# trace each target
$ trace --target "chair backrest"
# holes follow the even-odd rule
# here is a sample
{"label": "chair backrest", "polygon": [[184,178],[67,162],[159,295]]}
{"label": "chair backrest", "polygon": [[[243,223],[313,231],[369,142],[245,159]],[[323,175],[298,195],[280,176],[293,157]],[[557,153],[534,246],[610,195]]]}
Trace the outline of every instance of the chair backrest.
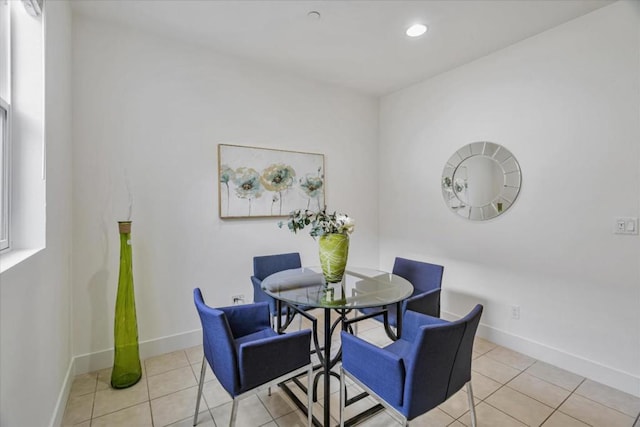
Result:
{"label": "chair backrest", "polygon": [[297,253],[290,253],[262,256],[257,256],[253,258],[253,263],[254,275],[258,280],[263,280],[270,275],[280,271],[291,269],[301,268],[301,263],[300,254],[296,252]]}
{"label": "chair backrest", "polygon": [[474,340],[483,310],[483,306],[478,303],[469,314],[456,322],[465,325],[464,333],[458,350],[456,355],[447,393],[447,398],[453,395],[465,385],[471,378],[472,353]]}
{"label": "chair backrest", "polygon": [[409,420],[436,407],[458,391],[471,379],[471,363],[473,342],[483,309],[482,305],[478,304],[466,317],[454,322],[421,326],[421,330],[413,343],[412,356],[407,358],[406,377],[403,404]]}
{"label": "chair backrest", "polygon": [[196,288],[194,291],[194,301],[201,320],[203,333],[203,345],[204,355],[219,381],[225,389],[233,396],[237,395],[240,385],[237,356],[232,332],[224,312],[210,307],[205,304],[200,289]]}
{"label": "chair backrest", "polygon": [[393,268],[393,273],[406,279],[413,285],[414,289],[413,294],[421,293],[441,288],[444,266],[397,257],[396,257]]}

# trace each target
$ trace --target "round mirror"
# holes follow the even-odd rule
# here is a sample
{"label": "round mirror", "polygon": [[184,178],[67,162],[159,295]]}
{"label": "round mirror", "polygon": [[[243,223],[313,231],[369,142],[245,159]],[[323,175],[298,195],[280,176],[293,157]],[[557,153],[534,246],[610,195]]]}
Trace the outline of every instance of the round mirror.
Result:
{"label": "round mirror", "polygon": [[487,142],[474,142],[463,147],[454,153],[445,166],[442,177],[442,188],[443,196],[447,205],[452,211],[461,216],[473,220],[484,220],[493,218],[505,212],[514,202],[519,192],[521,185],[521,172],[518,162],[509,150],[498,144]]}

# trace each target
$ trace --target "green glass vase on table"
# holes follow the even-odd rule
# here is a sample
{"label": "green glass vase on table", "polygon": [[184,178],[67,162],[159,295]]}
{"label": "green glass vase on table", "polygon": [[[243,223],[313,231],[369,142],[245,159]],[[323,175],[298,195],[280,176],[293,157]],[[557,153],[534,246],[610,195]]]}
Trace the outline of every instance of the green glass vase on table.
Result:
{"label": "green glass vase on table", "polygon": [[[296,233],[308,226],[310,235],[314,238],[318,237],[320,261],[326,283],[336,283],[342,281],[347,262],[349,246],[349,235],[353,232],[355,224],[352,218],[342,213],[327,213],[325,209],[318,212],[307,210],[295,210],[290,213],[287,225],[290,231]],[[284,223],[280,221],[279,227],[283,227]]]}

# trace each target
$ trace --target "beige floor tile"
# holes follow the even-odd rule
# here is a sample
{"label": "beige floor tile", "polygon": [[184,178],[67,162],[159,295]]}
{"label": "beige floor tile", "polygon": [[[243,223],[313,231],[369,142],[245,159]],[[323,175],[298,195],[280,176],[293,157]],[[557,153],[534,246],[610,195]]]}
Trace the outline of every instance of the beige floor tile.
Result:
{"label": "beige floor tile", "polygon": [[478,353],[480,354],[484,354],[493,349],[498,346],[497,345],[491,342],[481,338],[477,337],[474,339],[473,351]]}
{"label": "beige floor tile", "polygon": [[[209,410],[199,412],[198,418],[197,427],[216,427],[216,426],[210,413]],[[170,425],[170,427],[193,427],[193,412],[189,417]]]}
{"label": "beige floor tile", "polygon": [[196,346],[185,349],[185,351],[189,364],[200,364],[202,361],[204,355],[203,350],[203,346],[201,345],[197,345],[199,346]]}
{"label": "beige floor tile", "polygon": [[[476,414],[477,426],[482,427],[525,427],[526,425],[484,402],[482,402],[476,406]],[[459,421],[466,426],[471,426],[471,417],[469,411],[465,415],[458,420]]]}
{"label": "beige floor tile", "polygon": [[[204,380],[205,382],[217,379],[215,376],[208,363],[205,362],[205,378]],[[191,365],[191,368],[198,382],[201,374],[202,362],[199,363]]]}
{"label": "beige floor tile", "polygon": [[371,319],[365,319],[365,320],[357,322],[359,332],[364,332],[372,329],[379,328],[383,325],[381,323],[375,320]]}
{"label": "beige floor tile", "polygon": [[499,362],[484,355],[472,361],[472,367],[473,371],[477,372],[498,382],[504,384],[509,381],[521,372],[516,369]]}
{"label": "beige floor tile", "polygon": [[[502,347],[477,337],[475,341],[472,380],[477,408],[479,426],[508,426],[539,425],[542,421],[545,427],[624,426],[631,427],[640,409],[640,399],[608,387]],[[187,349],[148,359],[143,365],[143,380],[129,389],[115,390],[110,387],[111,368],[75,377],[72,385],[62,425],[78,427],[144,425],[183,427],[191,426],[202,357],[202,346],[195,346]],[[306,427],[306,417],[278,387],[274,387],[270,398],[266,389],[251,397],[241,400],[238,415],[238,427]],[[212,427],[228,423],[231,398],[221,386],[207,364],[199,426]],[[444,404],[411,422],[415,426],[446,426],[459,427],[470,424],[467,396],[464,388]],[[361,337],[379,346],[391,343],[379,322],[368,320],[360,324]],[[359,424],[364,427],[390,427],[399,425],[386,410]],[[339,404],[339,381],[331,378],[331,406],[332,424],[337,423]],[[323,419],[323,384],[320,380],[318,390],[320,401],[312,405],[316,419]],[[376,403],[372,398],[368,398],[347,409],[354,413]],[[302,401],[306,401],[306,395],[290,382],[292,390]],[[339,347],[339,336],[335,333],[332,342],[332,354],[336,353]],[[356,386],[349,380],[349,389],[354,396]],[[320,327],[323,313],[318,310]],[[577,391],[567,398],[572,390]]]}
{"label": "beige floor tile", "polygon": [[[271,416],[258,397],[254,395],[239,401],[235,427],[252,427],[261,426],[272,421]],[[224,426],[229,424],[231,413],[232,404],[230,403],[215,408],[211,410],[216,425]]]}
{"label": "beige floor tile", "polygon": [[92,427],[110,427],[114,426],[123,427],[153,427],[149,402],[145,402],[140,404],[106,415],[92,419],[91,423]]}
{"label": "beige floor tile", "polygon": [[68,400],[63,419],[63,426],[71,426],[91,419],[94,400],[94,394],[86,394],[79,396],[71,396]]}
{"label": "beige floor tile", "polygon": [[[340,386],[339,379],[335,377],[331,376],[330,379],[330,394],[339,392]],[[322,400],[324,395],[324,376],[320,376],[318,380],[317,387],[317,391],[318,399]],[[292,389],[299,389],[299,387],[292,382],[287,382],[287,385]],[[307,379],[306,375],[299,378],[301,383],[306,386],[307,384]],[[312,377],[312,381],[315,376],[316,371],[314,373],[314,377]],[[340,371],[334,370],[337,374]],[[349,379],[348,384],[352,383]]]}
{"label": "beige floor tile", "polygon": [[[359,427],[397,427],[401,424],[395,420],[387,411],[383,411],[365,420],[358,424]],[[411,425],[414,426],[413,422]]]}
{"label": "beige floor tile", "polygon": [[[319,420],[323,420],[324,416],[323,407],[323,394],[319,392],[318,397],[318,402],[313,403],[313,415]],[[300,388],[296,386],[292,386],[291,390],[296,397],[302,402],[307,402],[307,395]]]}
{"label": "beige floor tile", "polygon": [[110,388],[96,392],[94,405],[93,416],[97,417],[145,402],[149,400],[147,385],[146,380],[143,379],[133,386],[125,389],[114,389]]}
{"label": "beige floor tile", "polygon": [[307,420],[305,416],[299,411],[295,411],[284,416],[276,419],[275,422],[278,427],[307,427]]}
{"label": "beige floor tile", "polygon": [[640,398],[631,395],[597,382],[587,379],[576,389],[575,393],[614,409],[633,417],[636,417],[640,412]]}
{"label": "beige floor tile", "polygon": [[551,414],[554,409],[535,400],[523,394],[508,387],[503,387],[495,393],[490,396],[486,399],[487,403],[516,419],[530,426],[537,426],[542,424]]}
{"label": "beige floor tile", "polygon": [[150,358],[145,360],[145,364],[147,376],[152,376],[171,370],[188,366],[189,364],[185,351],[182,350],[170,353],[159,356]]}
{"label": "beige floor tile", "polygon": [[78,396],[95,392],[97,383],[97,373],[93,372],[76,376],[73,381],[70,391],[70,396]]}
{"label": "beige floor tile", "polygon": [[[345,419],[349,419],[354,416],[376,405],[377,403],[372,397],[366,397],[365,398],[353,403],[345,408]],[[340,401],[340,392],[331,393],[330,400],[330,415],[337,420],[339,419]],[[355,396],[358,392],[353,385],[352,387],[347,387],[347,396]]]}
{"label": "beige floor tile", "polygon": [[231,402],[232,398],[229,394],[215,378],[213,381],[209,381],[204,383],[203,390],[202,394],[203,394],[206,404],[210,409],[223,405],[229,402]]}
{"label": "beige floor tile", "polygon": [[543,427],[588,427],[588,425],[559,411],[556,411],[549,417],[543,425]]}
{"label": "beige floor tile", "polygon": [[110,383],[112,368],[108,368],[97,371],[97,378],[96,391],[104,390],[112,388]]}
{"label": "beige floor tile", "polygon": [[[151,400],[151,407],[153,423],[154,427],[166,426],[194,415],[195,409],[197,393],[197,387],[193,387],[188,389],[179,391],[156,399]],[[200,411],[203,409],[201,404]]]}
{"label": "beige floor tile", "polygon": [[[459,391],[442,404],[437,407],[455,419],[460,417],[465,413],[469,411],[468,397],[466,392]],[[475,402],[477,407],[478,402]]]}
{"label": "beige floor tile", "polygon": [[379,347],[383,347],[388,345],[392,342],[386,334],[383,328],[375,328],[377,329],[372,329],[363,332],[359,332],[358,337],[362,339]]}
{"label": "beige floor tile", "polygon": [[506,385],[553,408],[557,408],[569,396],[571,392],[567,390],[547,382],[525,372],[515,378]]}
{"label": "beige floor tile", "polygon": [[[479,400],[483,400],[500,388],[502,385],[496,381],[477,372],[472,372],[472,380],[471,380],[474,399],[476,399],[476,405]],[[466,385],[461,389],[466,392],[467,388]]]}
{"label": "beige floor tile", "polygon": [[527,368],[537,361],[530,357],[512,350],[505,348],[506,347],[497,346],[497,347],[487,352],[485,355],[504,364],[521,371]]}
{"label": "beige floor tile", "polygon": [[258,397],[274,419],[279,418],[292,412],[297,410],[297,406],[288,398],[283,390],[276,386],[273,386],[271,395],[269,396],[268,390],[260,390],[258,393]]}
{"label": "beige floor tile", "polygon": [[[313,325],[312,321],[308,319],[303,316],[302,318],[301,325],[301,329],[312,329]],[[307,314],[309,314],[314,317],[315,317],[312,311],[308,311]],[[296,323],[296,329],[297,327],[298,322],[297,320],[293,323]]]}
{"label": "beige floor tile", "polygon": [[148,378],[149,396],[151,400],[177,391],[192,387],[197,385],[195,377],[190,365],[185,367],[176,369],[152,376]]}
{"label": "beige floor tile", "polygon": [[274,420],[275,425],[278,427],[307,427],[307,419],[301,411],[295,411]]}
{"label": "beige floor tile", "polygon": [[453,418],[439,408],[435,408],[425,414],[418,417],[411,421],[411,427],[444,427],[449,425],[454,422]]}
{"label": "beige floor tile", "polygon": [[537,377],[560,387],[573,391],[583,382],[585,378],[565,370],[543,362],[538,361],[524,371]]}
{"label": "beige floor tile", "polygon": [[634,422],[634,418],[628,416],[622,413],[581,396],[574,393],[562,404],[558,410],[570,416],[595,427],[631,427]]}

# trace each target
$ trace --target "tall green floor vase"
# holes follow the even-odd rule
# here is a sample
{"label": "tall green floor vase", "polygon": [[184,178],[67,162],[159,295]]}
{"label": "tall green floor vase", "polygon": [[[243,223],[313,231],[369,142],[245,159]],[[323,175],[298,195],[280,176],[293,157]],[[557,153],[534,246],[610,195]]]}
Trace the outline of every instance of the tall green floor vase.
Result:
{"label": "tall green floor vase", "polygon": [[327,283],[334,283],[341,282],[343,277],[347,262],[349,245],[349,236],[346,234],[326,234],[319,237],[319,255],[323,274]]}
{"label": "tall green floor vase", "polygon": [[120,268],[115,312],[114,329],[114,362],[111,379],[112,387],[118,389],[130,387],[139,381],[142,374],[139,353],[137,323],[132,267],[131,230],[131,221],[119,222],[120,244],[121,251],[120,256]]}

